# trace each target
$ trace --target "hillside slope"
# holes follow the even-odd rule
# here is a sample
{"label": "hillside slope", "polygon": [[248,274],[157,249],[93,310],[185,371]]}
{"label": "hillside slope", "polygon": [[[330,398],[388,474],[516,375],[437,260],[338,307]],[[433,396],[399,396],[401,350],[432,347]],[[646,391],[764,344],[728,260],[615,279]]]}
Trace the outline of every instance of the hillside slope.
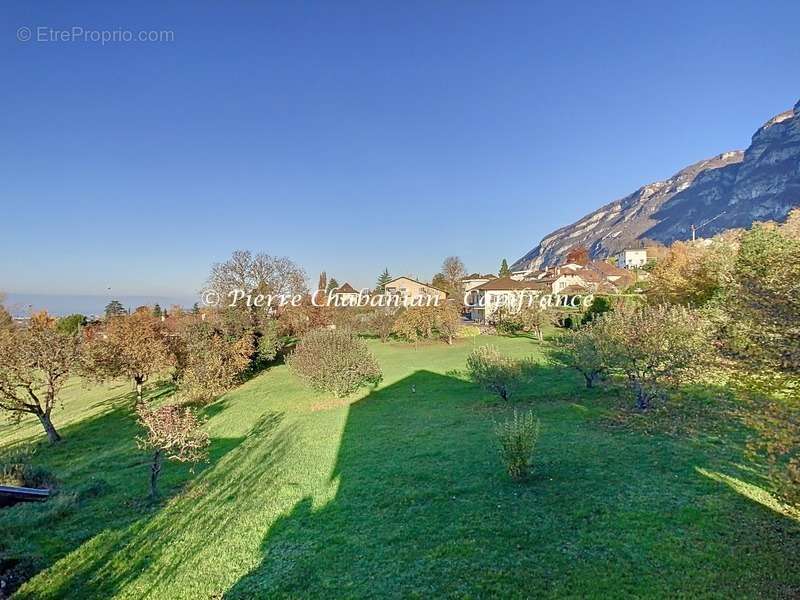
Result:
{"label": "hillside slope", "polygon": [[593,257],[604,257],[630,246],[638,247],[641,243],[653,240],[666,244],[691,237],[691,224],[700,225],[713,218],[700,232],[705,238],[726,229],[749,226],[756,220],[782,220],[793,207],[800,206],[800,101],[793,108],[772,118],[753,135],[751,145],[744,151],[727,152],[687,167],[667,180],[646,185],[630,195],[606,205],[575,223],[549,234],[535,247],[512,265],[513,270],[556,264],[563,259],[570,247],[577,244],[586,245]]}

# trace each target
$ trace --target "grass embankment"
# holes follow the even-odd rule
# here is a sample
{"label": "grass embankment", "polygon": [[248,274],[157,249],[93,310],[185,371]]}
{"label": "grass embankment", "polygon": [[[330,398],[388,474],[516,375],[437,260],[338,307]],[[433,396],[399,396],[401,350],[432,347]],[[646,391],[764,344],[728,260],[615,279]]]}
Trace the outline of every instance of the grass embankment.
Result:
{"label": "grass embankment", "polygon": [[[478,338],[453,346],[370,343],[385,372],[381,387],[343,401],[302,388],[283,365],[270,369],[206,408],[212,443],[211,461],[192,475],[185,466],[166,465],[162,483],[164,501],[153,508],[146,503],[147,458],[137,450],[129,386],[86,389],[74,383],[65,394],[65,409],[54,415],[65,442],[39,452],[37,459],[61,479],[61,494],[45,504],[20,506],[0,511],[0,551],[37,557],[39,573],[18,592],[19,598],[246,598],[291,597],[588,596],[600,597],[659,596],[791,596],[800,592],[800,576],[795,563],[800,539],[798,522],[758,502],[758,474],[745,463],[739,442],[698,445],[691,439],[644,434],[605,425],[604,417],[612,402],[605,391],[586,392],[575,374],[543,366],[537,380],[517,395],[515,401],[535,408],[543,423],[534,479],[524,484],[512,483],[504,473],[492,439],[491,419],[509,410],[465,380],[460,371],[473,344],[493,343],[512,355],[540,354],[538,344],[526,338]],[[42,436],[35,422],[0,428],[0,446]]]}

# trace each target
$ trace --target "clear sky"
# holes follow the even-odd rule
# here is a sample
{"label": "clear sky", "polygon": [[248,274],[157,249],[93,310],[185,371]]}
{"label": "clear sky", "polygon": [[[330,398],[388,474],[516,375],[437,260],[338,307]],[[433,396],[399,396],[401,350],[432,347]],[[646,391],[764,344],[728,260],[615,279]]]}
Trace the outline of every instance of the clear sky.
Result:
{"label": "clear sky", "polygon": [[[382,269],[430,278],[446,255],[460,255],[470,271],[496,271],[502,257],[513,261],[533,247],[543,235],[648,182],[667,177],[688,164],[726,150],[746,147],[755,128],[800,99],[800,2],[693,2],[677,3],[401,1],[329,2],[53,2],[20,0],[1,4],[0,26],[0,289],[10,292],[64,293],[187,294],[200,288],[210,266],[238,248],[289,256],[303,266],[314,283],[320,270],[357,286],[372,285]],[[48,41],[47,29],[173,31],[172,42]],[[34,40],[18,41],[19,27],[29,27]]]}

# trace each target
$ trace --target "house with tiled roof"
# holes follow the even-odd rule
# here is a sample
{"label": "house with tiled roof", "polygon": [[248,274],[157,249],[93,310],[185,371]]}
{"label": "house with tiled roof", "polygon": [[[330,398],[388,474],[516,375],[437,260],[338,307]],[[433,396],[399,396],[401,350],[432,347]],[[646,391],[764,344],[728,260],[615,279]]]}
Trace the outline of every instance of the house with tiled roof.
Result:
{"label": "house with tiled roof", "polygon": [[355,306],[358,301],[359,291],[355,289],[347,282],[331,291],[329,295],[332,304],[339,306]]}
{"label": "house with tiled roof", "polygon": [[550,293],[550,284],[536,281],[521,281],[507,277],[492,279],[470,290],[465,297],[468,317],[472,320],[479,322],[484,322],[492,316],[499,308],[504,307],[512,309],[524,305],[536,303],[536,299],[544,293]]}

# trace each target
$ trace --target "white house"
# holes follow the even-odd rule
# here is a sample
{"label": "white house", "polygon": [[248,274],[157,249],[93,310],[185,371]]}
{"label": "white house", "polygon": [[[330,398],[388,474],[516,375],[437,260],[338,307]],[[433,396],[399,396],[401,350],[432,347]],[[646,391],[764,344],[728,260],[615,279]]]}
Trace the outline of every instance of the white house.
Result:
{"label": "white house", "polygon": [[625,249],[616,255],[617,265],[618,267],[628,269],[643,267],[647,262],[647,250],[642,248],[643,249]]}
{"label": "white house", "polygon": [[447,299],[447,293],[432,286],[408,277],[403,276],[394,279],[385,285],[385,294],[388,296],[399,296],[401,302],[408,300],[424,298],[430,298],[438,302]]}
{"label": "white house", "polygon": [[473,289],[496,278],[496,276],[491,274],[482,275],[478,273],[474,273],[464,277],[461,280],[465,292],[468,292]]}

